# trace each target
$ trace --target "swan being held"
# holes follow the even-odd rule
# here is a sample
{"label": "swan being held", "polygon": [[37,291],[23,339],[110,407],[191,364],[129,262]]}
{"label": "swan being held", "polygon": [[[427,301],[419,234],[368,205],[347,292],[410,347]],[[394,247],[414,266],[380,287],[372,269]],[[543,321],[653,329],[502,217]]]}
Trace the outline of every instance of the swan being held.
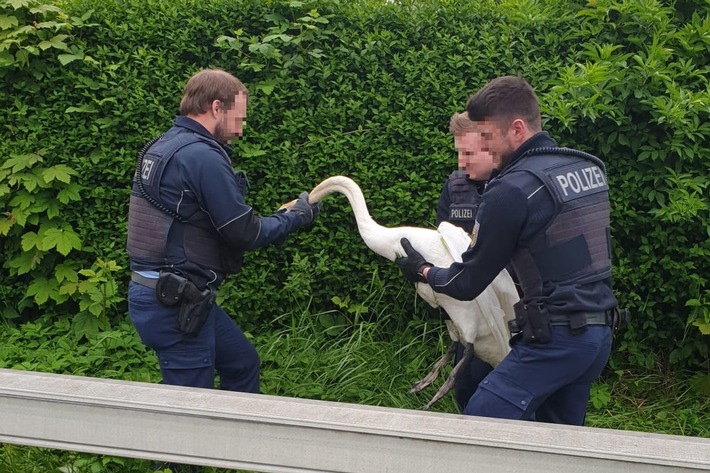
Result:
{"label": "swan being held", "polygon": [[[474,352],[478,357],[495,367],[509,352],[507,321],[513,318],[513,304],[519,300],[513,281],[507,271],[503,270],[489,286],[473,301],[460,301],[444,294],[435,293],[427,283],[416,283],[417,293],[431,306],[443,308],[451,318],[445,322],[453,343],[427,376],[415,384],[411,392],[418,392],[433,382],[455,352],[455,342],[461,342],[464,347],[464,355],[454,368],[445,383],[425,407],[427,409],[453,387],[455,377]],[[384,227],[375,222],[369,214],[362,191],[354,181],[344,176],[333,176],[321,182],[309,193],[309,201],[313,204],[319,202],[327,195],[338,191],[346,196],[353,210],[361,238],[372,251],[392,261],[405,254],[400,243],[401,238],[407,238],[427,261],[439,267],[447,267],[455,261],[461,262],[461,255],[470,246],[470,237],[464,230],[447,222],[442,222],[437,229],[414,227]]]}

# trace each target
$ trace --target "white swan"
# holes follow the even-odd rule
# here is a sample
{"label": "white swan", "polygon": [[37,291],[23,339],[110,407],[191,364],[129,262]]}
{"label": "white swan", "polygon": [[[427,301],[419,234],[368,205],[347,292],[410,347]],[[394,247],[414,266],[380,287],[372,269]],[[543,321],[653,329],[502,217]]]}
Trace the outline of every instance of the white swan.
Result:
{"label": "white swan", "polygon": [[[442,307],[450,317],[446,322],[452,343],[447,352],[436,364],[432,372],[414,385],[411,392],[417,392],[431,384],[453,355],[456,341],[464,343],[464,357],[454,368],[445,383],[424,409],[427,409],[453,387],[455,376],[474,351],[478,357],[495,367],[509,351],[507,321],[513,318],[513,304],[519,300],[513,281],[507,271],[503,270],[489,286],[474,301],[460,301],[446,295],[434,292],[428,284],[416,283],[416,291],[432,307]],[[309,193],[309,202],[314,203],[319,202],[327,195],[338,191],[346,196],[353,210],[361,238],[372,251],[392,261],[405,254],[400,243],[401,238],[406,237],[428,262],[440,267],[447,267],[455,261],[461,261],[461,254],[470,246],[470,237],[464,230],[447,222],[442,222],[437,230],[417,227],[384,227],[375,222],[369,214],[362,191],[354,181],[344,176],[333,176],[324,180]]]}

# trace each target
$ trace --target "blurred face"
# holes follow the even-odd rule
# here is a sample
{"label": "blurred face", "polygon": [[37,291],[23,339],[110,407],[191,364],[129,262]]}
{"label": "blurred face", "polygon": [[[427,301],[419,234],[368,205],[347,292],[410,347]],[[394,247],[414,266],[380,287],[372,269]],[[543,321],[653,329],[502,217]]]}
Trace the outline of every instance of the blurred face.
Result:
{"label": "blurred face", "polygon": [[515,131],[513,127],[502,122],[489,120],[478,122],[475,123],[480,133],[481,139],[481,150],[490,154],[497,167],[495,168],[500,168],[501,164],[506,162],[509,157],[510,157],[519,145],[515,143]]}
{"label": "blurred face", "polygon": [[231,143],[234,137],[241,137],[243,133],[243,126],[246,115],[248,98],[247,94],[243,92],[239,92],[235,97],[235,101],[231,108],[227,109],[220,109],[220,115],[215,129],[214,136],[221,142]]}
{"label": "blurred face", "polygon": [[491,153],[483,149],[483,144],[480,133],[476,131],[468,131],[454,136],[454,143],[458,153],[458,167],[466,172],[469,178],[473,180],[487,180],[490,176],[493,169],[496,168],[496,163]]}

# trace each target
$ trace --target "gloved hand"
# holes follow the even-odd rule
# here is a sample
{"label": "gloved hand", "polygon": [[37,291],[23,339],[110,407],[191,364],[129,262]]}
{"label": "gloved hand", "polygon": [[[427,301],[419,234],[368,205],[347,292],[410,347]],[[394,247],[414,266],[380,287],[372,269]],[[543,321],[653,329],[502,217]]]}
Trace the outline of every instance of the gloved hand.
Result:
{"label": "gloved hand", "polygon": [[304,190],[299,196],[294,205],[291,207],[290,212],[296,213],[299,217],[299,227],[308,227],[315,221],[320,211],[321,203],[319,202],[315,204],[310,204],[308,200],[309,193]]}
{"label": "gloved hand", "polygon": [[422,271],[427,267],[433,266],[424,259],[421,254],[414,249],[407,238],[402,238],[400,241],[401,245],[405,252],[405,256],[395,259],[395,263],[398,265],[404,276],[408,281],[413,283],[420,282],[426,282]]}

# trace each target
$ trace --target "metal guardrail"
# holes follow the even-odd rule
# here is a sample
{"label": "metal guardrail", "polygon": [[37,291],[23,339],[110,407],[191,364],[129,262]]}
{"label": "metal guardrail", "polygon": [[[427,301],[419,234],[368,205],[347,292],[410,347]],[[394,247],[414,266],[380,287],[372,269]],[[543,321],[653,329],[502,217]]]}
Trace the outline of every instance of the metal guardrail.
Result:
{"label": "metal guardrail", "polygon": [[123,457],[140,458],[264,472],[416,473],[420,472],[459,471],[548,473],[552,471],[665,473],[710,470],[710,439],[522,422],[310,400],[0,369],[0,442]]}

